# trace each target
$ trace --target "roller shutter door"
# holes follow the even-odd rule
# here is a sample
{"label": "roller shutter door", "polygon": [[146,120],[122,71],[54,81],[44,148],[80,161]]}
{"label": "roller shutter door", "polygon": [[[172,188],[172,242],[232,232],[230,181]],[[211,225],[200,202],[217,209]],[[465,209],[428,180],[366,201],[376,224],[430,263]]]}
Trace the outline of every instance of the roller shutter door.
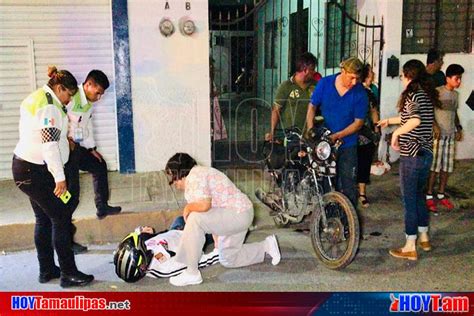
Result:
{"label": "roller shutter door", "polygon": [[107,161],[109,170],[118,170],[117,151],[116,104],[115,94],[112,34],[111,5],[109,0],[80,1],[62,0],[47,1],[1,0],[0,5],[0,173],[0,178],[11,178],[11,161],[12,151],[18,139],[18,123],[20,103],[30,92],[46,83],[48,79],[46,74],[48,65],[55,65],[60,69],[66,69],[73,73],[79,83],[83,82],[88,72],[93,69],[100,69],[106,73],[111,83],[103,98],[94,104],[93,121],[97,146]]}

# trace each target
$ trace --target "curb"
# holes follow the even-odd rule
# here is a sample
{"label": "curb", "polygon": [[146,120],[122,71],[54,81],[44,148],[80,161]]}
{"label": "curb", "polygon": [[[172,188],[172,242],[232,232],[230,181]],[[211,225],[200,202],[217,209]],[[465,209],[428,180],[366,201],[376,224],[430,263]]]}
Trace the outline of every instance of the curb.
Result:
{"label": "curb", "polygon": [[[174,219],[182,213],[179,209],[172,211],[160,211],[142,212],[138,213],[134,212],[126,212],[111,216],[106,217],[105,219],[99,220],[95,217],[80,218],[73,221],[77,228],[77,232],[75,236],[75,241],[84,244],[94,244],[117,243],[129,233],[133,231],[138,226],[145,225],[154,227],[157,232],[166,230]],[[13,224],[0,226],[0,252],[8,252],[33,249],[35,248],[34,239],[34,231],[35,223],[28,223],[24,224]]]}

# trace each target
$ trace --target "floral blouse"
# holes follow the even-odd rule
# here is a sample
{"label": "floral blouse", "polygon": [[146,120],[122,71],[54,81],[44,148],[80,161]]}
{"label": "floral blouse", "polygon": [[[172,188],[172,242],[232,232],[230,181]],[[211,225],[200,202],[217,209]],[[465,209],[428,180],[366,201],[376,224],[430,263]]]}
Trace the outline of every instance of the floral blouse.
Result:
{"label": "floral blouse", "polygon": [[227,176],[218,170],[210,167],[200,166],[194,166],[186,178],[185,197],[186,201],[190,203],[205,199],[211,198],[212,208],[221,208],[233,210],[236,210],[238,213],[248,211],[253,208],[253,206],[249,198],[237,188]]}

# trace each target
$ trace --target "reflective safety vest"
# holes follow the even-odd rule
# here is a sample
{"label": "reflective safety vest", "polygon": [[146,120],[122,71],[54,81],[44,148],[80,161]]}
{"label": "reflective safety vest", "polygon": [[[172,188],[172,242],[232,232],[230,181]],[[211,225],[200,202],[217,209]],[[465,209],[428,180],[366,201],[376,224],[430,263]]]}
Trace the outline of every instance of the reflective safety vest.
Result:
{"label": "reflective safety vest", "polygon": [[92,104],[87,99],[82,84],[78,86],[78,90],[71,100],[67,107],[68,111],[67,111],[70,124],[69,125],[69,132],[68,136],[83,147],[88,149],[93,148],[96,146],[93,133],[92,114]]}
{"label": "reflective safety vest", "polygon": [[17,156],[26,161],[36,164],[47,164],[48,169],[53,176],[56,182],[65,181],[63,165],[68,161],[69,155],[69,145],[67,140],[68,120],[65,108],[51,89],[46,85],[32,93],[23,101],[20,107],[19,137],[19,141],[14,151]]}

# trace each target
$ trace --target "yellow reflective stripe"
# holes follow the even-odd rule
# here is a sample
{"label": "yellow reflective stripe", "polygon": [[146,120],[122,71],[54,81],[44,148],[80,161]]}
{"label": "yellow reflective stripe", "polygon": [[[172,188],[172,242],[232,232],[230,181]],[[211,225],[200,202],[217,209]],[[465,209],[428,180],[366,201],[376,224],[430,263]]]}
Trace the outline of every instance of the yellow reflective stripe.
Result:
{"label": "yellow reflective stripe", "polygon": [[32,93],[25,99],[23,101],[21,105],[21,107],[25,108],[32,116],[35,116],[37,111],[41,108],[47,106],[48,104],[45,92],[42,88],[40,88]]}
{"label": "yellow reflective stripe", "polygon": [[[38,110],[45,107],[49,105],[46,95],[46,93],[43,88],[40,88],[32,93],[22,102],[21,107],[25,108],[32,116],[35,116]],[[53,97],[53,105],[55,105],[60,111],[63,117],[67,114],[63,112],[62,105],[57,103],[57,102]]]}
{"label": "yellow reflective stripe", "polygon": [[87,104],[83,105],[82,106],[81,93],[79,89],[74,96],[72,98],[74,105],[73,103],[72,111],[75,112],[84,113],[88,112],[92,105],[90,102],[87,102]]}

